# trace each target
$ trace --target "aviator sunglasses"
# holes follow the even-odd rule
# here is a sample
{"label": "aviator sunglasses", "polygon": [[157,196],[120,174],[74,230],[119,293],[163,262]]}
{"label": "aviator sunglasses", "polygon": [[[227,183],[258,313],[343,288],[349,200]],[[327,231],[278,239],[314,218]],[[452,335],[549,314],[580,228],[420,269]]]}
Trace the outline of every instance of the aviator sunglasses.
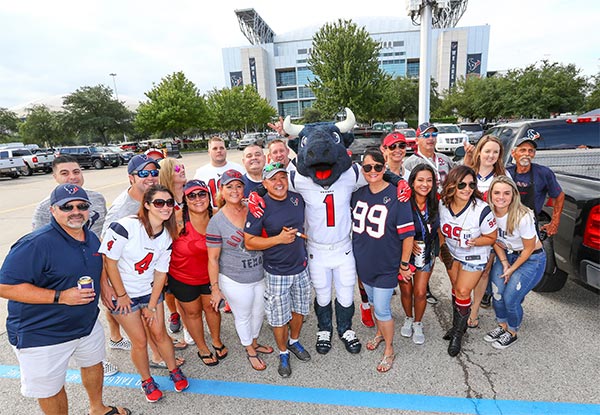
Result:
{"label": "aviator sunglasses", "polygon": [[434,137],[434,138],[438,136],[438,132],[433,132],[431,133],[425,133],[421,134],[422,137],[427,138]]}
{"label": "aviator sunglasses", "polygon": [[170,208],[174,207],[175,203],[174,199],[172,198],[166,200],[162,199],[156,199],[151,202],[154,207],[159,208],[163,208],[165,205]]}
{"label": "aviator sunglasses", "polygon": [[383,171],[384,167],[384,165],[382,164],[376,164],[372,165],[368,164],[366,164],[362,166],[364,171],[367,173],[371,172],[372,168],[373,169],[378,173]]}
{"label": "aviator sunglasses", "polygon": [[141,178],[146,178],[151,175],[153,177],[158,177],[159,175],[159,170],[155,170],[143,170],[135,172],[136,175]]}
{"label": "aviator sunglasses", "polygon": [[406,143],[395,143],[388,146],[386,147],[389,149],[393,151],[397,148],[402,149],[406,149],[407,146]]}
{"label": "aviator sunglasses", "polygon": [[59,209],[64,212],[71,212],[76,206],[79,211],[86,211],[90,208],[90,204],[88,203],[80,203],[76,205],[70,205],[64,204],[66,205],[59,206]]}
{"label": "aviator sunglasses", "polygon": [[460,190],[462,190],[466,188],[467,186],[468,185],[470,189],[474,190],[477,188],[477,184],[474,182],[469,182],[468,184],[464,182],[460,182],[457,184],[457,188]]}
{"label": "aviator sunglasses", "polygon": [[284,168],[284,165],[282,163],[278,162],[273,162],[264,167],[264,172],[268,173],[276,169],[280,169]]}
{"label": "aviator sunglasses", "polygon": [[204,198],[208,196],[208,193],[205,191],[199,191],[197,192],[192,192],[186,195],[186,197],[190,200],[194,200],[197,198]]}

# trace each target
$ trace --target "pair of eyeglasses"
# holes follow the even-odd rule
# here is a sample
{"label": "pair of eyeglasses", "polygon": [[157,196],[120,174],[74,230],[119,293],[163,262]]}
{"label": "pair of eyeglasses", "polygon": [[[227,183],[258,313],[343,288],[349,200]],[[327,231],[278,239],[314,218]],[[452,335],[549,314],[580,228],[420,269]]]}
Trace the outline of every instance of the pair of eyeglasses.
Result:
{"label": "pair of eyeglasses", "polygon": [[80,211],[86,211],[92,206],[88,203],[80,203],[76,205],[70,205],[64,204],[66,205],[59,206],[59,209],[64,212],[72,212],[75,207]]}
{"label": "pair of eyeglasses", "polygon": [[284,168],[284,167],[283,163],[277,162],[273,162],[275,163],[271,163],[265,166],[264,171],[268,173],[276,169],[280,169]]}
{"label": "pair of eyeglasses", "polygon": [[193,192],[189,193],[186,197],[190,200],[194,200],[197,198],[204,198],[208,196],[208,193],[205,191],[199,191],[197,192]]}
{"label": "pair of eyeglasses", "polygon": [[427,138],[434,137],[434,138],[438,136],[438,132],[433,132],[431,133],[425,133],[421,134],[422,137]]}
{"label": "pair of eyeglasses", "polygon": [[406,149],[407,145],[404,143],[395,143],[393,144],[388,146],[387,148],[393,151],[397,148],[402,149]]}
{"label": "pair of eyeglasses", "polygon": [[373,169],[378,173],[383,171],[384,167],[384,165],[382,164],[376,164],[372,165],[368,164],[366,164],[362,166],[364,171],[367,173],[371,172],[372,168]]}
{"label": "pair of eyeglasses", "polygon": [[170,208],[174,207],[175,203],[174,199],[172,198],[166,200],[162,199],[156,199],[151,202],[154,207],[159,208],[163,208],[165,205]]}
{"label": "pair of eyeglasses", "polygon": [[470,189],[474,190],[477,188],[477,184],[474,182],[464,183],[466,182],[460,182],[457,184],[457,188],[460,190],[462,190],[466,188],[467,186],[468,185]]}
{"label": "pair of eyeglasses", "polygon": [[135,172],[134,172],[138,177],[142,178],[146,178],[150,176],[154,177],[158,177],[159,175],[159,170],[155,169],[156,170],[143,170]]}
{"label": "pair of eyeglasses", "polygon": [[179,165],[175,165],[174,168],[175,173],[180,173],[180,172],[185,170],[185,168],[183,164]]}

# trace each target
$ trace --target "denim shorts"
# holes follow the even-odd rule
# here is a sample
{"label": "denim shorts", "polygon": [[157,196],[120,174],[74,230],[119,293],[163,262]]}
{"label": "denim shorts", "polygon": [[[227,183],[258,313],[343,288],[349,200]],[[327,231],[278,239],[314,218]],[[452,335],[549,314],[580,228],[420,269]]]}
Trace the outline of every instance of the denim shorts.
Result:
{"label": "denim shorts", "polygon": [[488,263],[479,264],[475,264],[462,261],[455,259],[454,260],[459,262],[461,265],[462,270],[469,272],[474,272],[483,271]]}
{"label": "denim shorts", "polygon": [[[134,312],[148,306],[152,294],[150,294],[139,297],[131,298],[131,312]],[[115,315],[119,315],[124,314],[119,311],[111,310],[111,314]],[[162,302],[164,297],[162,292],[157,303],[158,304]],[[117,301],[113,299],[113,304],[116,308],[117,304]]]}
{"label": "denim shorts", "polygon": [[[433,258],[432,260],[427,263],[422,267],[416,267],[417,271],[427,273],[432,271],[435,261]],[[413,263],[412,265],[414,265]]]}

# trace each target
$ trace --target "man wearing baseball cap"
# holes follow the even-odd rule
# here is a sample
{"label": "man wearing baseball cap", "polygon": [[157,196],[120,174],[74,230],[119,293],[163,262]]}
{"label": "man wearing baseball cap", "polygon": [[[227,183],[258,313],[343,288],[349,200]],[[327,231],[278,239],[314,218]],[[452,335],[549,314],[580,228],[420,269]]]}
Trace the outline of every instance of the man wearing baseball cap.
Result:
{"label": "man wearing baseball cap", "polygon": [[265,273],[265,308],[269,324],[273,327],[273,331],[280,355],[278,373],[285,378],[291,376],[290,351],[301,361],[306,362],[312,358],[299,341],[304,316],[308,315],[310,303],[310,281],[307,269],[307,251],[302,236],[304,232],[304,216],[305,204],[301,195],[288,190],[288,173],[282,162],[272,162],[263,168],[263,185],[268,192],[264,197],[265,206],[263,217],[256,218],[248,212],[244,235],[246,249],[263,250],[263,265]]}
{"label": "man wearing baseball cap", "polygon": [[[102,327],[98,320],[99,311],[98,306],[102,258],[98,253],[100,243],[98,237],[85,226],[89,218],[90,198],[80,185],[67,183],[56,186],[50,197],[52,219],[50,223],[23,237],[12,246],[0,270],[0,296],[9,300],[7,326],[8,338],[18,359],[21,373],[21,391],[24,396],[36,398],[43,413],[68,413],[68,401],[64,386],[70,359],[81,368],[81,379],[89,398],[91,413],[130,414],[129,409],[108,407],[102,403],[103,361],[105,357],[105,339]],[[78,288],[79,278],[90,277],[93,282],[92,288]]]}

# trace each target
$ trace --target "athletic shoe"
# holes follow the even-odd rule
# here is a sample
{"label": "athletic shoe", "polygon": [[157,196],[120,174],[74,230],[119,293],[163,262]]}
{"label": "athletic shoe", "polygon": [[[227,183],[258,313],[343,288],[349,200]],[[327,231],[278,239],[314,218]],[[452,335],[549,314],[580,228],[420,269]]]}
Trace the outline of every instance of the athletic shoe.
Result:
{"label": "athletic shoe", "polygon": [[176,312],[172,313],[171,314],[169,320],[169,331],[172,333],[176,333],[180,331],[181,327],[181,322],[180,315]]}
{"label": "athletic shoe", "polygon": [[413,317],[405,317],[404,323],[400,331],[401,335],[404,337],[410,338],[412,336],[413,332],[413,327],[412,329],[413,321],[414,321]]}
{"label": "athletic shoe", "polygon": [[228,302],[225,302],[225,305],[222,310],[223,310],[224,313],[230,313],[232,312],[230,306]]}
{"label": "athletic shoe", "polygon": [[375,326],[375,324],[372,315],[372,310],[371,308],[368,304],[366,309],[363,304],[360,305],[361,315],[361,320],[363,325],[370,328]]}
{"label": "athletic shoe", "polygon": [[124,337],[122,337],[122,339],[117,342],[110,340],[109,341],[109,348],[112,349],[119,349],[128,351],[131,350],[131,344],[130,340]]}
{"label": "athletic shoe", "polygon": [[103,361],[103,367],[104,377],[107,377],[112,376],[118,373],[119,371],[118,367],[108,361]]}
{"label": "athletic shoe", "polygon": [[352,354],[358,354],[360,351],[362,346],[355,333],[353,330],[346,330],[343,335],[340,336],[340,338],[343,342],[347,351]]}
{"label": "athletic shoe", "polygon": [[515,333],[514,337],[510,332],[504,332],[492,345],[494,348],[502,350],[505,349],[513,344],[517,341],[517,336]]}
{"label": "athletic shoe", "polygon": [[489,308],[491,305],[492,296],[491,294],[486,292],[483,296],[480,305],[484,308]]}
{"label": "athletic shoe", "polygon": [[423,327],[422,322],[414,322],[412,326],[413,332],[412,339],[414,343],[419,345],[424,343],[425,339],[425,337],[423,333]]}
{"label": "athletic shoe", "polygon": [[290,354],[288,353],[280,353],[279,358],[280,356],[280,362],[278,368],[278,372],[281,377],[286,378],[290,376],[292,372],[289,360],[290,358]]}
{"label": "athletic shoe", "polygon": [[316,351],[320,354],[327,354],[330,350],[332,346],[331,345],[331,332],[329,331],[319,331],[317,334]]}
{"label": "athletic shoe", "polygon": [[311,357],[308,351],[306,351],[304,347],[301,345],[299,341],[296,342],[292,344],[291,345],[288,341],[287,347],[298,359],[304,362],[310,361]]}
{"label": "athletic shoe", "polygon": [[426,298],[427,303],[430,304],[434,305],[438,303],[438,299],[432,294],[428,287],[427,289]]}
{"label": "athletic shoe", "polygon": [[189,345],[194,345],[195,343],[194,339],[192,337],[188,331],[188,330],[184,328],[184,342]]}
{"label": "athletic shoe", "polygon": [[163,394],[159,389],[159,385],[156,383],[152,377],[147,380],[142,382],[141,388],[145,395],[148,402],[153,403],[157,402],[162,398]]}
{"label": "athletic shoe", "polygon": [[500,338],[506,332],[501,326],[497,326],[497,327],[489,332],[484,336],[484,340],[487,342],[494,342]]}
{"label": "athletic shoe", "polygon": [[189,383],[186,377],[182,372],[180,368],[179,367],[174,370],[170,372],[169,377],[174,384],[175,391],[177,392],[181,392],[189,387]]}

